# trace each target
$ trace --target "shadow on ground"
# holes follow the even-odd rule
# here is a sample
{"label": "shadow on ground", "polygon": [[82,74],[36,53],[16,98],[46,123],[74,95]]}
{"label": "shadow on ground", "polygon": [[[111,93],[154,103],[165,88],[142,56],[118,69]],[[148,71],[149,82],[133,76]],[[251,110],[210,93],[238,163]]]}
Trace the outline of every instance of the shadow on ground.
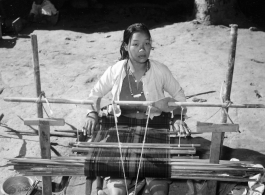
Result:
{"label": "shadow on ground", "polygon": [[17,37],[16,39],[16,37],[14,38],[0,39],[0,48],[6,48],[10,49],[14,47],[16,44]]}

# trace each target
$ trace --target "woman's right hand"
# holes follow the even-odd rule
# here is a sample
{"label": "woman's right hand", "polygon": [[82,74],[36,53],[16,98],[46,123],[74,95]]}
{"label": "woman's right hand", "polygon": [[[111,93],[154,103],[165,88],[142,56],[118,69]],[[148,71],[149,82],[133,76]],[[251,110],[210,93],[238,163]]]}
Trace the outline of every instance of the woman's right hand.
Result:
{"label": "woman's right hand", "polygon": [[97,130],[99,126],[98,113],[92,112],[90,113],[86,116],[85,124],[84,122],[83,128],[82,130],[84,135],[88,135],[91,136],[95,130]]}

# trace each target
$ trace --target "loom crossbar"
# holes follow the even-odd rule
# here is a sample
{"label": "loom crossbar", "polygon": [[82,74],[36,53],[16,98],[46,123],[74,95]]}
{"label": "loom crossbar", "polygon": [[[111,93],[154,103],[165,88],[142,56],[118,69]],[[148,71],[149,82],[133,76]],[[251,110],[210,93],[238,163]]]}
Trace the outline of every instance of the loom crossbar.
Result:
{"label": "loom crossbar", "polygon": [[[91,105],[95,103],[95,101],[91,100],[87,100],[67,99],[63,99],[47,98],[47,102],[45,99],[33,98],[12,97],[7,97],[3,100],[10,102],[14,102],[35,103],[47,103],[48,100],[49,103],[66,104],[76,104]],[[218,107],[227,108],[228,106],[226,103],[208,103],[188,102],[168,102],[169,107],[182,107],[180,106],[187,107]],[[115,101],[113,102],[117,104],[120,105],[142,106],[155,105],[156,101]],[[229,106],[231,108],[265,108],[265,104],[232,104],[230,105]],[[110,105],[112,102],[111,100],[108,100]]]}

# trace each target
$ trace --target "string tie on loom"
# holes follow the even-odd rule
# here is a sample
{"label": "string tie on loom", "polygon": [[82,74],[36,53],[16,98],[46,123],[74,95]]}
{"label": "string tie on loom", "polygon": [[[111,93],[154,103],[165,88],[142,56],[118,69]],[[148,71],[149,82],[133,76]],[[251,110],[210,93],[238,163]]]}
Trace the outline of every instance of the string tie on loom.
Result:
{"label": "string tie on loom", "polygon": [[[226,106],[224,107],[219,108],[222,109],[225,113],[227,117],[232,124],[234,124],[234,123],[229,115],[227,111],[228,109],[233,103],[232,101],[228,100],[225,102],[224,101],[223,97],[222,99],[223,86],[225,82],[226,81],[224,81],[221,86],[220,95],[220,99],[222,103],[226,103]],[[240,133],[241,133],[239,130],[237,131]]]}
{"label": "string tie on loom", "polygon": [[226,101],[227,106],[226,104],[225,108],[229,108],[232,104],[234,102],[230,101]]}
{"label": "string tie on loom", "polygon": [[48,100],[45,95],[45,92],[43,91],[42,90],[38,98],[37,103],[41,103],[42,101],[41,102],[42,98],[43,97],[46,102],[49,109],[51,115],[53,115],[53,112],[51,108]]}
{"label": "string tie on loom", "polygon": [[229,101],[224,102],[226,103],[226,106],[221,108],[223,109],[223,110],[226,114],[232,124],[234,124],[229,115],[227,111],[227,110],[231,105],[233,102]]}
{"label": "string tie on loom", "polygon": [[[227,110],[233,103],[233,102],[229,100],[229,101],[224,102],[226,103],[226,106],[222,108],[230,122],[233,124],[234,124],[234,123],[228,113]],[[239,130],[237,131],[240,133],[241,133]]]}

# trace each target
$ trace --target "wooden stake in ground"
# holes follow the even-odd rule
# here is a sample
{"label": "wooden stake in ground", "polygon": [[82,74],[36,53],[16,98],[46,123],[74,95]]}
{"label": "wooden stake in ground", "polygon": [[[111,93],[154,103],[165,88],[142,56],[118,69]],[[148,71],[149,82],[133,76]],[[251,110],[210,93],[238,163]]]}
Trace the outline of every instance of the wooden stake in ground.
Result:
{"label": "wooden stake in ground", "polygon": [[[236,52],[237,34],[238,26],[234,24],[232,24],[231,26],[230,24],[231,30],[230,34],[231,36],[231,42],[229,54],[228,67],[226,76],[224,92],[223,97],[222,97],[224,102],[228,101],[229,103],[230,99],[232,84],[233,76],[235,57]],[[212,135],[210,153],[210,162],[213,163],[219,163],[220,156],[223,143],[224,136],[224,132],[218,133],[213,132]],[[208,184],[208,192],[207,194],[211,195],[215,195],[217,191],[217,181],[209,181]],[[223,108],[223,110],[221,118],[221,123],[227,123],[227,116],[228,108]]]}
{"label": "wooden stake in ground", "polygon": [[[44,159],[50,159],[51,157],[50,144],[50,131],[48,123],[44,121],[39,123],[39,137],[41,152],[41,157]],[[38,51],[37,36],[35,35],[31,35],[31,40],[33,56],[33,61],[34,73],[36,88],[36,96],[40,98],[41,94],[41,88],[40,75],[39,62]],[[42,179],[42,194],[48,195],[52,195],[52,181],[51,176],[43,176]],[[37,117],[39,118],[43,118],[43,116],[42,103],[38,102],[40,103],[37,103]]]}

